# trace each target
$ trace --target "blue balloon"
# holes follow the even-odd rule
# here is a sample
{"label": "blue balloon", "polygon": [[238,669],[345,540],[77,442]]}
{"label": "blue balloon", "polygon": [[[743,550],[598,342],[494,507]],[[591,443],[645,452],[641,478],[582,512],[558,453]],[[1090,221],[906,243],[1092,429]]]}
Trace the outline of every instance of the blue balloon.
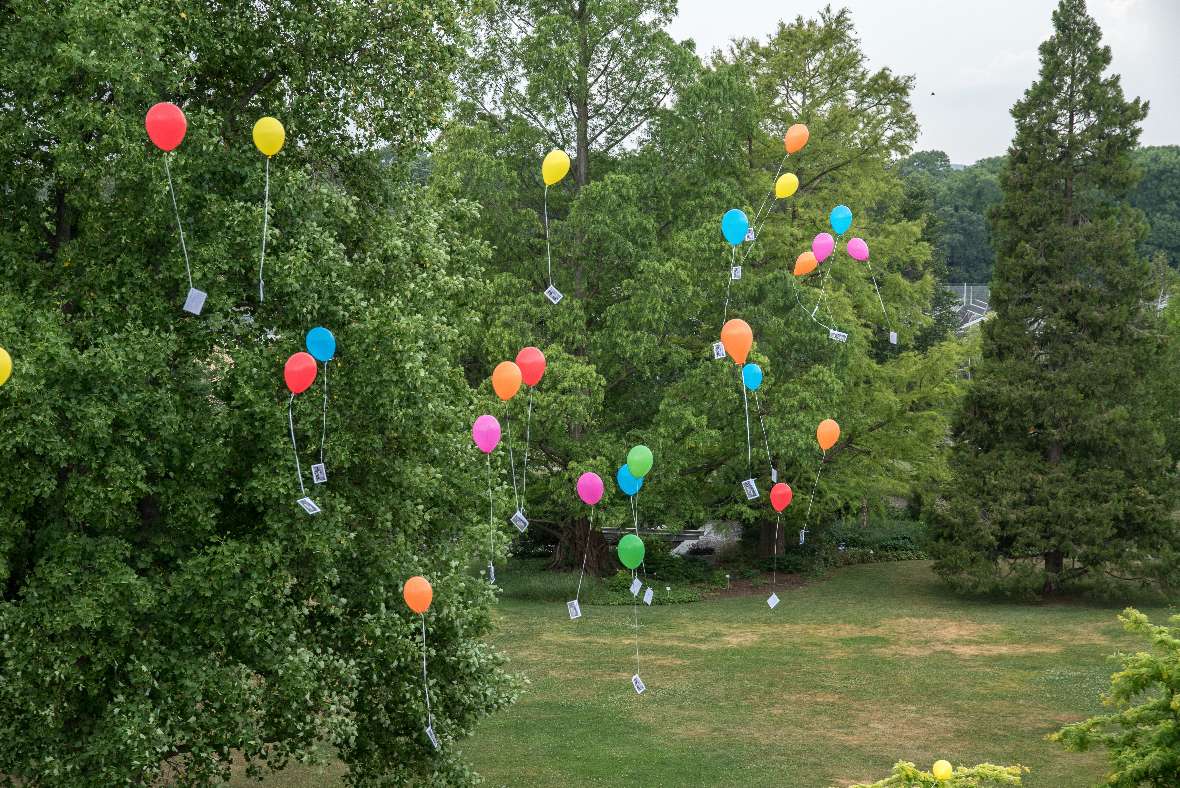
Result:
{"label": "blue balloon", "polygon": [[749,227],[749,220],[744,212],[735,208],[726,212],[722,218],[721,225],[722,233],[728,243],[734,246],[738,246],[745,240]]}
{"label": "blue balloon", "polygon": [[643,484],[643,479],[633,476],[628,469],[626,463],[619,468],[616,478],[619,487],[623,493],[629,496],[633,496],[639,491]]}
{"label": "blue balloon", "polygon": [[830,216],[830,224],[832,229],[838,236],[844,234],[850,227],[853,219],[853,215],[851,211],[847,206],[841,204],[832,209]]}
{"label": "blue balloon", "polygon": [[336,348],[336,342],[333,334],[326,328],[317,326],[309,331],[305,340],[305,345],[308,352],[317,360],[325,363],[331,360],[334,356]]}
{"label": "blue balloon", "polygon": [[763,382],[763,373],[759,365],[752,363],[747,363],[742,368],[742,376],[745,386],[752,391],[757,390]]}

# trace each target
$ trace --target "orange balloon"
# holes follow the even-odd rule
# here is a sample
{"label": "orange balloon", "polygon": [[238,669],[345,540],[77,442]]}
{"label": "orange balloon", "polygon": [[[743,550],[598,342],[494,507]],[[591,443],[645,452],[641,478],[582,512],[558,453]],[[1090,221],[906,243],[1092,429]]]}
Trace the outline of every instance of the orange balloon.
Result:
{"label": "orange balloon", "polygon": [[806,251],[797,257],[793,272],[795,276],[803,276],[815,270],[818,264],[817,259],[812,251]]}
{"label": "orange balloon", "polygon": [[422,614],[429,608],[432,601],[433,592],[431,584],[422,576],[413,576],[404,583],[403,596],[409,608],[415,613]]}
{"label": "orange balloon", "polygon": [[825,452],[834,446],[840,438],[840,428],[836,421],[829,419],[824,419],[818,426],[816,434],[818,443],[823,451]]}
{"label": "orange balloon", "polygon": [[509,361],[504,361],[497,365],[492,375],[492,385],[497,396],[504,401],[510,400],[518,391],[522,383],[522,372],[516,363]]}
{"label": "orange balloon", "polygon": [[753,337],[751,328],[744,320],[734,318],[725,323],[721,332],[721,341],[728,355],[739,365],[744,364],[751,348]]}
{"label": "orange balloon", "polygon": [[804,148],[809,139],[809,131],[806,125],[800,123],[792,125],[788,130],[784,139],[785,147],[788,154],[793,154]]}

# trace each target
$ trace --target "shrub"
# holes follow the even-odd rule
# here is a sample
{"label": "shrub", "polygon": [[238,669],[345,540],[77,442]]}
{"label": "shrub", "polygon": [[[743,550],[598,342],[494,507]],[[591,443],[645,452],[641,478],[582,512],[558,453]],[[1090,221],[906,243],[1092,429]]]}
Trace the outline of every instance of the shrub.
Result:
{"label": "shrub", "polygon": [[1145,614],[1128,607],[1119,617],[1128,631],[1140,635],[1153,646],[1153,650],[1112,656],[1122,664],[1122,670],[1112,675],[1110,690],[1103,700],[1118,709],[1114,713],[1096,716],[1082,722],[1066,726],[1050,737],[1072,751],[1085,751],[1098,747],[1107,748],[1113,770],[1107,777],[1107,785],[1128,788],[1132,786],[1180,786],[1180,683],[1180,615],[1169,618],[1171,626],[1153,625]]}
{"label": "shrub", "polygon": [[951,779],[939,781],[929,772],[918,769],[912,762],[897,762],[890,776],[877,782],[853,785],[849,788],[997,788],[1001,786],[1018,786],[1022,784],[1021,775],[1028,772],[1026,768],[1018,765],[1004,767],[986,763],[971,767],[957,766]]}

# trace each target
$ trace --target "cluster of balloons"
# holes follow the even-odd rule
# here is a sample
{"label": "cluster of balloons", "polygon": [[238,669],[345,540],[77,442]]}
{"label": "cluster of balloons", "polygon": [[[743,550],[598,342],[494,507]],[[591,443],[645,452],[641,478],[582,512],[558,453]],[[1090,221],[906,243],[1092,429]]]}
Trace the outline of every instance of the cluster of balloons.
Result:
{"label": "cluster of balloons", "polygon": [[538,348],[529,346],[522,349],[517,355],[515,361],[504,361],[498,364],[493,371],[492,378],[493,390],[502,401],[507,402],[513,398],[519,390],[522,383],[532,388],[538,384],[546,371],[547,364],[544,354]]}
{"label": "cluster of balloons", "polygon": [[[145,128],[151,142],[164,152],[174,151],[181,143],[187,132],[187,120],[182,110],[176,105],[170,102],[159,102],[149,109],[145,117]],[[277,154],[282,148],[285,142],[285,129],[279,120],[269,116],[264,116],[255,123],[252,132],[252,138],[259,151],[269,158]]]}
{"label": "cluster of balloons", "polygon": [[325,327],[317,326],[310,330],[305,337],[306,352],[302,351],[292,354],[284,366],[284,381],[292,394],[297,395],[309,388],[315,381],[318,369],[317,362],[327,363],[333,359],[336,351],[336,340],[331,331]]}
{"label": "cluster of balloons", "polygon": [[[836,238],[847,232],[853,222],[853,214],[847,206],[841,204],[836,206],[830,213],[829,222],[835,237],[829,232],[821,232],[814,237],[810,251],[803,252],[797,258],[793,272],[795,276],[803,276],[814,271],[819,264],[824,262],[834,251],[837,243]],[[869,249],[867,244],[861,237],[853,237],[848,242],[846,248],[849,255],[859,262],[867,262],[869,258]]]}
{"label": "cluster of balloons", "polygon": [[616,474],[616,480],[621,491],[628,496],[633,496],[638,493],[643,484],[644,478],[653,466],[654,456],[651,450],[645,445],[636,445],[628,453],[626,462],[619,468]]}
{"label": "cluster of balloons", "polygon": [[[735,248],[747,239],[750,223],[748,216],[741,209],[733,208],[724,213],[721,222],[721,229],[724,240]],[[784,137],[784,147],[786,151],[785,161],[786,157],[803,149],[809,140],[809,131],[806,125],[799,123],[789,127]],[[798,190],[800,183],[796,174],[787,171],[776,178],[774,185],[774,194],[777,199],[789,198]],[[764,217],[760,208],[756,219],[760,220]]]}

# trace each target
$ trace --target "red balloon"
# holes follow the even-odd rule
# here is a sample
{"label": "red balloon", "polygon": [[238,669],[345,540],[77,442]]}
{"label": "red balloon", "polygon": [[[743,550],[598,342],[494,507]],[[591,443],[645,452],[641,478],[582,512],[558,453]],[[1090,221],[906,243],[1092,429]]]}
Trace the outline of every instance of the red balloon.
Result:
{"label": "red balloon", "polygon": [[301,351],[294,354],[287,360],[284,369],[284,379],[287,386],[293,394],[299,394],[311,386],[317,376],[317,364],[315,360],[310,354]]}
{"label": "red balloon", "polygon": [[524,383],[531,387],[536,386],[540,381],[546,369],[546,360],[544,354],[538,348],[530,346],[522,349],[517,356],[515,362],[520,369]]}
{"label": "red balloon", "polygon": [[187,123],[184,114],[180,108],[174,104],[167,102],[162,102],[156,104],[149,109],[145,119],[145,127],[149,137],[156,146],[165,151],[171,151],[179,146],[185,135],[187,128]]}
{"label": "red balloon", "polygon": [[781,512],[790,505],[793,497],[793,492],[789,485],[785,483],[779,482],[772,487],[770,493],[770,499],[773,507],[777,512]]}

